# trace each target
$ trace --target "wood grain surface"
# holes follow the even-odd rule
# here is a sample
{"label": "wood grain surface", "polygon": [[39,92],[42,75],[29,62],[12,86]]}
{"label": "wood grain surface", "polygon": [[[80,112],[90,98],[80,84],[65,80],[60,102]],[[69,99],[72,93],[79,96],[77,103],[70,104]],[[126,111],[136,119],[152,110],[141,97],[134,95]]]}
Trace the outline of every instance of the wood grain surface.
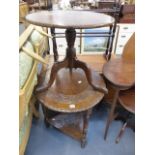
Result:
{"label": "wood grain surface", "polygon": [[31,23],[35,25],[43,26],[47,27],[62,28],[84,28],[94,28],[108,26],[113,24],[115,20],[114,18],[108,15],[102,13],[98,13],[86,11],[40,11],[28,15],[26,16],[26,20]]}

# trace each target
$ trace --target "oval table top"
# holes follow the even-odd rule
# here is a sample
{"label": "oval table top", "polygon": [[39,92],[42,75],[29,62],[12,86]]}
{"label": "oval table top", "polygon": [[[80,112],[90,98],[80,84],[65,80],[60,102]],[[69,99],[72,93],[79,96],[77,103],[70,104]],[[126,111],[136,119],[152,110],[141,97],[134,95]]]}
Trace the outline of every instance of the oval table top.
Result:
{"label": "oval table top", "polygon": [[130,87],[134,85],[135,81],[135,61],[133,60],[126,60],[122,58],[118,58],[111,60],[107,63],[104,65],[103,70],[103,74],[106,79],[115,86],[123,88]]}
{"label": "oval table top", "polygon": [[[103,97],[104,97],[104,93],[102,93],[93,89],[88,83],[84,72],[82,69],[73,69],[72,71],[72,75],[69,70],[69,69],[64,68],[59,71],[56,77],[55,81],[51,87],[46,91],[37,95],[37,97],[42,104],[49,109],[55,111],[68,113],[79,112],[87,110],[93,107],[100,102]],[[92,72],[92,80],[94,84],[101,87],[105,87],[105,84],[103,79],[97,72],[93,71]]]}
{"label": "oval table top", "polygon": [[115,20],[114,18],[108,15],[101,13],[97,13],[89,11],[41,11],[30,14],[29,13],[26,17],[26,20],[31,23],[35,25],[46,27],[63,28],[73,28],[78,29],[83,28],[85,29],[90,28],[94,28],[108,26],[113,24]]}

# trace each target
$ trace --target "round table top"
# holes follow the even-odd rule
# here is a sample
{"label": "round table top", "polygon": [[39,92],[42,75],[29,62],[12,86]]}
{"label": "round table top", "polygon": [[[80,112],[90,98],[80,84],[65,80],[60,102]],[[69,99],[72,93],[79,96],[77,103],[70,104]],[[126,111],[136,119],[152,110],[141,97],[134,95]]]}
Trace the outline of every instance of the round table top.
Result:
{"label": "round table top", "polygon": [[31,23],[35,25],[47,27],[62,28],[73,28],[78,29],[83,28],[85,29],[90,28],[94,28],[108,26],[113,24],[115,20],[114,18],[108,15],[101,13],[97,13],[89,11],[39,11],[41,12],[37,12],[30,14],[29,13],[26,17],[26,20]]}
{"label": "round table top", "polygon": [[135,113],[135,89],[133,88],[129,88],[131,89],[121,91],[119,94],[119,103],[128,111],[132,113]]}
{"label": "round table top", "polygon": [[116,59],[110,60],[109,62],[104,65],[103,70],[103,74],[106,79],[115,86],[124,88],[133,86],[135,82],[135,61],[133,60],[126,60],[122,58],[118,58]]}
{"label": "round table top", "polygon": [[[85,111],[93,107],[100,102],[104,95],[104,93],[102,93],[93,89],[88,83],[84,72],[82,69],[73,69],[73,71],[71,75],[69,69],[61,69],[58,73],[56,77],[55,81],[51,87],[46,91],[37,95],[37,97],[42,104],[49,109],[54,111],[70,113],[77,112]],[[101,87],[101,88],[106,86],[103,79],[97,72],[93,71],[92,72],[92,80],[95,85]]]}

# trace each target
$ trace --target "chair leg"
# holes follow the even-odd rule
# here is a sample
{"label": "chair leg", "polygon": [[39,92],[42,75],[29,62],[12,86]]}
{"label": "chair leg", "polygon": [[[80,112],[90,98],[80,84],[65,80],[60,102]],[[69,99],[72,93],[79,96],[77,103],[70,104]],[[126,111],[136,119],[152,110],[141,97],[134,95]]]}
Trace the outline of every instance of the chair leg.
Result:
{"label": "chair leg", "polygon": [[126,121],[123,125],[123,126],[120,131],[117,137],[115,142],[118,143],[119,143],[120,140],[127,126],[127,122]]}
{"label": "chair leg", "polygon": [[114,112],[116,105],[119,93],[119,90],[116,90],[113,101],[112,106],[110,110],[110,111],[107,121],[104,135],[104,140],[106,140],[108,132],[108,131],[110,124],[114,117]]}

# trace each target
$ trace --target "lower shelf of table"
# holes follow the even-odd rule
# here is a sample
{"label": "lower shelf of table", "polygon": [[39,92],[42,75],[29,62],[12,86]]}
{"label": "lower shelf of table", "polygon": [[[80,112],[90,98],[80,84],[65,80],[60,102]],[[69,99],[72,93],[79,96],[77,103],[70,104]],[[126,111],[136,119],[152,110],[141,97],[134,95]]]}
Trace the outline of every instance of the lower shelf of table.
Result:
{"label": "lower shelf of table", "polygon": [[47,128],[48,127],[51,125],[53,127],[54,127],[63,133],[69,136],[74,139],[78,140],[81,144],[81,147],[85,147],[86,143],[86,134],[84,134],[84,125],[83,116],[84,112],[81,112],[77,113],[73,113],[69,114],[61,113],[57,114],[55,117],[51,118],[46,118],[46,116],[44,122]]}

